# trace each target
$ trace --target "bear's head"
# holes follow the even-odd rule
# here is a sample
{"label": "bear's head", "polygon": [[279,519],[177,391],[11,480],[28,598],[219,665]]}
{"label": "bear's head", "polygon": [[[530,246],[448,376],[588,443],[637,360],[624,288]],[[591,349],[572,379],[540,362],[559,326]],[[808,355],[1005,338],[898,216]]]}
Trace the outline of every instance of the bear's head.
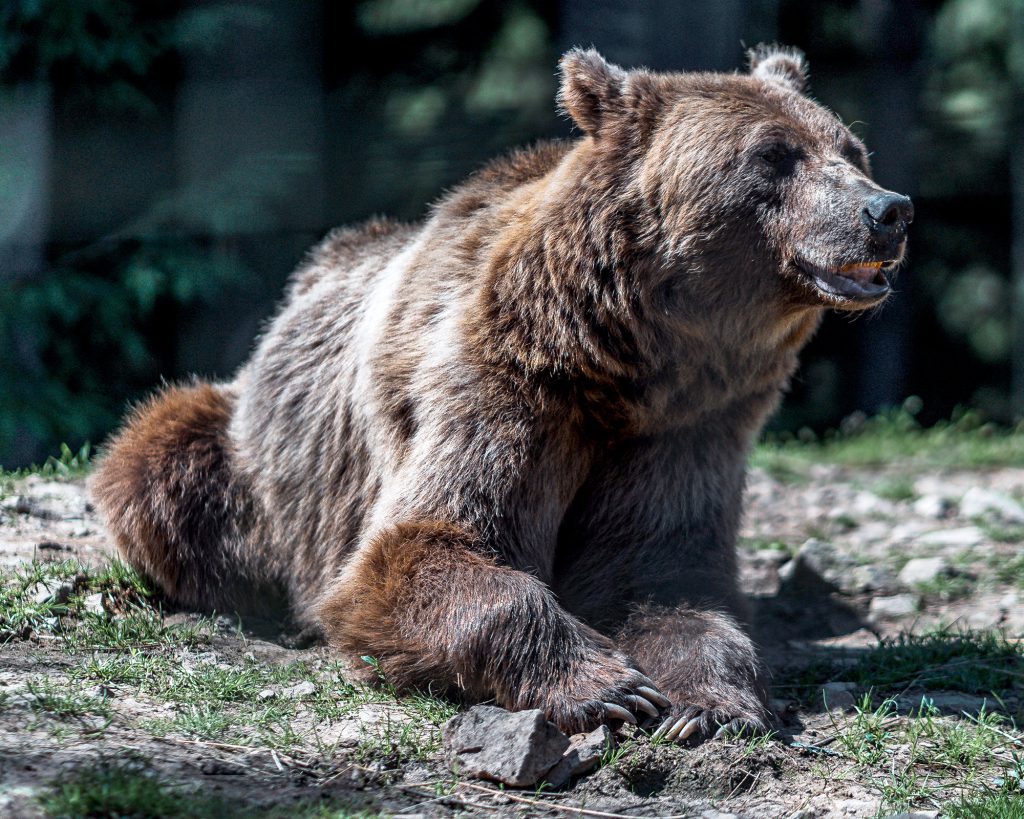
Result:
{"label": "bear's head", "polygon": [[703,292],[703,302],[748,299],[751,305],[780,304],[786,307],[831,307],[854,311],[879,304],[890,291],[890,277],[903,256],[913,209],[910,198],[881,188],[872,180],[866,149],[837,116],[805,95],[807,70],[802,53],[792,49],[760,46],[750,52],[748,74],[664,74],[614,67],[593,50],[573,50],[563,58],[560,103],[586,135],[596,180],[604,180],[632,235],[646,237],[651,253],[681,302]]}

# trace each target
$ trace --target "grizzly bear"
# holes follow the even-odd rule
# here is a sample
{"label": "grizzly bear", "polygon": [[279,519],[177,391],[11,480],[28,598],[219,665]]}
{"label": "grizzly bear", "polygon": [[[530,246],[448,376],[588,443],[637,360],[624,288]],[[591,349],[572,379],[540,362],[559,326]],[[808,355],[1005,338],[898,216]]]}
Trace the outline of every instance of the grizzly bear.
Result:
{"label": "grizzly bear", "polygon": [[827,307],[855,312],[880,304],[904,250],[912,203],[872,182],[865,148],[835,115],[805,96],[806,64],[796,50],[758,47],[746,74],[658,73],[614,67],[594,51],[571,50],[561,62],[560,104],[583,133],[579,139],[537,145],[492,163],[444,196],[419,225],[378,220],[330,234],[293,275],[285,304],[234,381],[169,387],[140,406],[109,444],[92,486],[122,556],[185,608],[252,610],[283,599],[297,623],[320,628],[331,646],[349,658],[372,656],[386,680],[514,709],[540,708],[567,733],[611,722],[658,718],[662,735],[679,742],[769,726],[765,674],[748,634],[734,551],[749,451]]}

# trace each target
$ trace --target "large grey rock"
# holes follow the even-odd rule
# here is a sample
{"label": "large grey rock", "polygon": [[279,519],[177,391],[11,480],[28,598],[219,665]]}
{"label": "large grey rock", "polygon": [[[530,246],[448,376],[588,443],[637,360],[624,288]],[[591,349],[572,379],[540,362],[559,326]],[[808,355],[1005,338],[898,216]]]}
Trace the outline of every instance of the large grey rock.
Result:
{"label": "large grey rock", "polygon": [[950,567],[947,561],[941,557],[927,557],[925,558],[915,558],[908,561],[899,573],[898,578],[902,584],[909,587],[933,581],[942,576],[950,573]]}
{"label": "large grey rock", "polygon": [[559,762],[570,743],[568,738],[538,710],[511,712],[492,706],[477,706],[453,717],[444,727],[444,741],[452,770],[459,774],[498,781],[514,787],[533,786]]}
{"label": "large grey rock", "polygon": [[573,735],[570,739],[570,746],[563,754],[561,759],[544,778],[554,787],[560,787],[572,779],[596,767],[604,754],[611,746],[612,738],[609,728],[604,724],[591,732]]}
{"label": "large grey rock", "polygon": [[1000,492],[980,487],[973,487],[965,493],[960,502],[960,514],[968,518],[979,518],[991,514],[1008,523],[1024,523],[1024,507],[1011,497]]}

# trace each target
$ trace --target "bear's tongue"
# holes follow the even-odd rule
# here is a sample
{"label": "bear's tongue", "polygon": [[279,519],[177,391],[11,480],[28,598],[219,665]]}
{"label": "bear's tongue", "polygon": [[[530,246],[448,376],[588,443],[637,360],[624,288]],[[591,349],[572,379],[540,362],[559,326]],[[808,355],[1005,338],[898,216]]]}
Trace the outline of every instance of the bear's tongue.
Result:
{"label": "bear's tongue", "polygon": [[876,278],[884,262],[864,262],[860,263],[853,263],[840,266],[836,271],[838,275],[851,279],[862,285],[872,283]]}

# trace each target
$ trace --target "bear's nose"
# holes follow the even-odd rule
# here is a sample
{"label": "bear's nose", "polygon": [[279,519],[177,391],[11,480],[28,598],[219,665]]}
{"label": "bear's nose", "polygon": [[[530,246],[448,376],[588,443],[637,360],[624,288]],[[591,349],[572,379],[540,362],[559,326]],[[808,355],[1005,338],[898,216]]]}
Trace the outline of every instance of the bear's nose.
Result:
{"label": "bear's nose", "polygon": [[912,202],[909,197],[891,192],[882,192],[869,198],[861,214],[862,222],[876,235],[883,236],[898,232],[905,231],[906,225],[913,221],[914,215],[914,210]]}

